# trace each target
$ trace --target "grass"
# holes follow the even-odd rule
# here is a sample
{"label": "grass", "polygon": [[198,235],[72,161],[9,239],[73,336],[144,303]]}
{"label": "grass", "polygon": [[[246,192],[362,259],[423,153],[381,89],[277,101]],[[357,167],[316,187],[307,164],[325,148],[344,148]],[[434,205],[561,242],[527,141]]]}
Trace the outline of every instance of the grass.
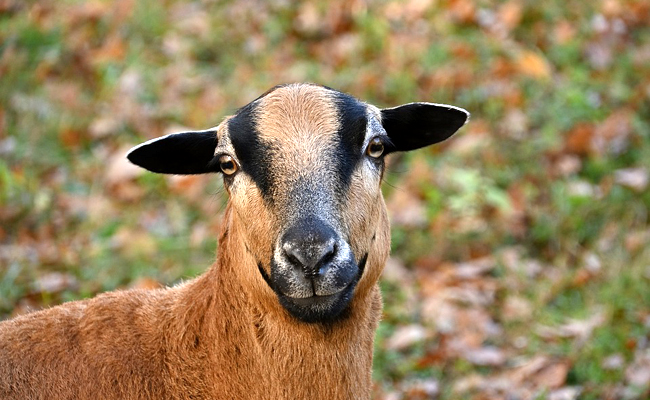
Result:
{"label": "grass", "polygon": [[[377,336],[375,363],[376,399],[392,393],[405,398],[422,398],[413,382],[428,380],[439,382],[438,398],[492,398],[489,389],[457,389],[471,379],[482,384],[507,376],[516,395],[542,398],[561,388],[581,386],[581,398],[644,398],[648,387],[631,388],[626,372],[642,364],[649,336],[650,194],[647,183],[637,187],[621,181],[616,171],[633,168],[641,179],[650,169],[649,12],[644,1],[586,2],[479,1],[444,1],[428,4],[318,2],[299,5],[279,2],[57,2],[7,3],[0,13],[0,317],[139,283],[143,276],[168,285],[196,275],[211,265],[225,197],[217,178],[181,182],[151,174],[110,177],[115,157],[125,148],[179,127],[206,128],[277,83],[308,80],[333,87],[383,107],[414,101],[432,101],[458,105],[472,111],[472,120],[461,135],[440,146],[393,159],[386,177],[385,193],[392,216],[400,215],[400,194],[421,207],[424,223],[393,223],[393,257],[404,265],[410,287],[398,280],[381,283],[387,308]],[[541,370],[525,382],[516,381],[511,373],[537,355],[569,363],[561,383],[549,386]],[[584,321],[600,313],[604,319],[584,337],[540,334],[540,326],[558,330],[571,320]],[[399,351],[385,347],[402,326],[421,325],[429,336]],[[505,361],[489,365],[472,362],[463,351],[477,352],[489,345],[505,353]],[[458,267],[492,257],[494,265],[476,276],[450,279]],[[56,272],[75,282],[51,292],[39,289],[37,283]],[[455,330],[446,331],[434,302],[455,311]],[[611,369],[602,368],[606,359],[620,354],[623,364]],[[486,322],[476,329],[462,321],[468,315]],[[470,296],[460,299],[438,298],[449,291]]]}

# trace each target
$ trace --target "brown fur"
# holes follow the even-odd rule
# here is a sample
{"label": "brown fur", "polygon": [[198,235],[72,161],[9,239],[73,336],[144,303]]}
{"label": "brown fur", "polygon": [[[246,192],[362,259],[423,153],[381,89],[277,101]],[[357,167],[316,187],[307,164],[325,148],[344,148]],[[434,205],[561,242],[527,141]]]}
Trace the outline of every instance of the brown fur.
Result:
{"label": "brown fur", "polygon": [[[378,179],[358,170],[353,177],[345,207],[337,205],[354,253],[369,252],[368,261],[346,316],[335,322],[310,324],[298,321],[284,310],[258,270],[257,261],[271,258],[272,245],[268,240],[277,236],[282,217],[282,200],[272,207],[264,201],[254,183],[242,174],[229,189],[231,200],[227,208],[216,261],[205,274],[180,286],[152,291],[131,290],[108,293],[89,300],[69,303],[0,323],[0,399],[366,399],[370,397],[373,341],[382,306],[377,281],[389,252],[389,225]],[[322,107],[329,101],[326,90],[311,86],[275,90],[261,100],[264,105],[259,124],[261,135],[268,141],[276,140],[286,145],[276,156],[285,162],[286,168],[280,170],[282,186],[290,185],[292,176],[318,170],[319,159],[304,158],[332,143],[327,134],[336,130],[338,122],[330,107]],[[219,145],[228,141],[226,123],[218,129]],[[293,140],[282,142],[286,126],[294,126]],[[287,120],[273,119],[273,114],[286,116]]]}
{"label": "brown fur", "polygon": [[[176,287],[151,291],[134,290],[108,293],[89,300],[73,302],[49,309],[25,315],[0,324],[0,399],[342,399],[367,399],[370,394],[373,336],[381,311],[381,296],[375,283],[377,272],[364,277],[358,288],[348,318],[330,325],[301,323],[286,314],[269,288],[257,276],[252,280],[248,273],[255,270],[254,260],[242,244],[242,228],[229,207],[225,215],[228,221],[219,240],[220,250],[216,263],[201,277]],[[386,214],[381,212],[382,236],[378,237],[368,264],[369,270],[380,271],[387,254]]]}

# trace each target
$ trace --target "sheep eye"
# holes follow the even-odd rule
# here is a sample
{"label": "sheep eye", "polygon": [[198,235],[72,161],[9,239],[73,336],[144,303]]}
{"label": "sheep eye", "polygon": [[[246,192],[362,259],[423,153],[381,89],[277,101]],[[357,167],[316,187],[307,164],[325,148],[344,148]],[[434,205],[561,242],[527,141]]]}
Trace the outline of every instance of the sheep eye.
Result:
{"label": "sheep eye", "polygon": [[366,154],[371,157],[374,158],[379,158],[384,152],[385,148],[383,143],[381,139],[377,137],[371,139],[366,150]]}
{"label": "sheep eye", "polygon": [[228,155],[223,155],[219,157],[219,166],[222,172],[226,175],[230,175],[234,174],[237,170],[238,169],[237,165],[232,157]]}

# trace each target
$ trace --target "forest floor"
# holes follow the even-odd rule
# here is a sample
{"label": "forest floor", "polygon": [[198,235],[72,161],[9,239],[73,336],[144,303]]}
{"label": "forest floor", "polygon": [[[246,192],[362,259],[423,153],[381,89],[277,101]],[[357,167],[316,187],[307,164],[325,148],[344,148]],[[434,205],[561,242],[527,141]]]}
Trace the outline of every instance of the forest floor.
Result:
{"label": "forest floor", "polygon": [[142,141],[185,128],[202,129],[217,125],[222,118],[280,82],[309,81],[330,86],[382,107],[417,101],[454,104],[469,110],[473,117],[460,133],[441,145],[391,159],[384,188],[393,228],[392,255],[381,282],[386,310],[376,339],[374,399],[646,399],[650,397],[650,5],[646,0],[551,1],[389,0],[267,1],[89,0],[38,1],[0,0],[0,319],[118,288],[157,287],[195,276],[211,265],[226,195],[217,176],[166,177],[142,172],[124,161],[125,150]]}

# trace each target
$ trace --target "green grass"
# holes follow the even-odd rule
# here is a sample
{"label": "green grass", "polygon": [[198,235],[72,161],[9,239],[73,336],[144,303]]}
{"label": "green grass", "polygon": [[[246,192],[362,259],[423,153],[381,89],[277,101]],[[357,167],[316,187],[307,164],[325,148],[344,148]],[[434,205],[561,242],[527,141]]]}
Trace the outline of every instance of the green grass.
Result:
{"label": "green grass", "polygon": [[[565,361],[571,366],[561,386],[582,386],[581,398],[623,398],[616,387],[629,389],[624,373],[648,347],[650,304],[650,189],[633,189],[617,182],[615,170],[650,167],[650,105],[648,93],[650,31],[647,7],[639,0],[612,2],[555,1],[549,2],[441,1],[424,8],[380,1],[345,6],[342,2],[315,2],[315,26],[300,26],[306,7],[281,3],[146,1],[132,2],[16,2],[0,13],[0,318],[29,307],[48,306],[131,285],[143,276],[168,285],[196,275],[211,265],[225,197],[217,176],[198,184],[197,195],[189,195],[168,178],[147,174],[111,183],[107,176],[113,156],[123,148],[160,135],[177,125],[200,129],[213,125],[275,84],[292,81],[312,81],[339,89],[383,107],[419,100],[454,104],[472,111],[472,122],[448,143],[392,160],[386,178],[385,193],[391,214],[400,210],[391,200],[400,191],[423,205],[425,224],[394,224],[392,251],[413,277],[413,288],[384,281],[385,314],[377,336],[375,363],[376,399],[394,390],[404,398],[419,398],[407,389],[414,380],[431,379],[440,382],[440,399],[481,398],[481,389],[456,390],[455,385],[475,375],[487,381],[513,373],[523,361],[539,355]],[[495,266],[477,277],[450,279],[445,287],[485,297],[485,305],[468,304],[465,300],[444,300],[459,313],[488,318],[499,333],[480,331],[493,325],[479,325],[474,351],[489,345],[504,351],[506,361],[494,366],[472,363],[449,343],[474,335],[471,325],[447,332],[422,307],[439,293],[427,291],[446,267],[475,262],[483,257],[494,257]],[[584,321],[601,312],[604,320],[584,339],[540,335],[540,327],[559,329],[572,319]],[[399,326],[421,324],[431,335],[403,350],[386,350],[386,345]],[[54,293],[37,290],[34,281],[55,272],[74,277],[78,283]],[[513,318],[507,308],[514,296],[531,309]],[[620,353],[624,360],[619,369],[603,370],[603,360]],[[543,398],[555,388],[534,387],[532,398]],[[534,377],[511,385],[514,392],[535,381]],[[498,21],[514,9],[511,27]],[[110,128],[97,134],[97,122],[103,118]],[[640,399],[649,389],[637,388]],[[588,266],[595,257],[601,267]]]}

